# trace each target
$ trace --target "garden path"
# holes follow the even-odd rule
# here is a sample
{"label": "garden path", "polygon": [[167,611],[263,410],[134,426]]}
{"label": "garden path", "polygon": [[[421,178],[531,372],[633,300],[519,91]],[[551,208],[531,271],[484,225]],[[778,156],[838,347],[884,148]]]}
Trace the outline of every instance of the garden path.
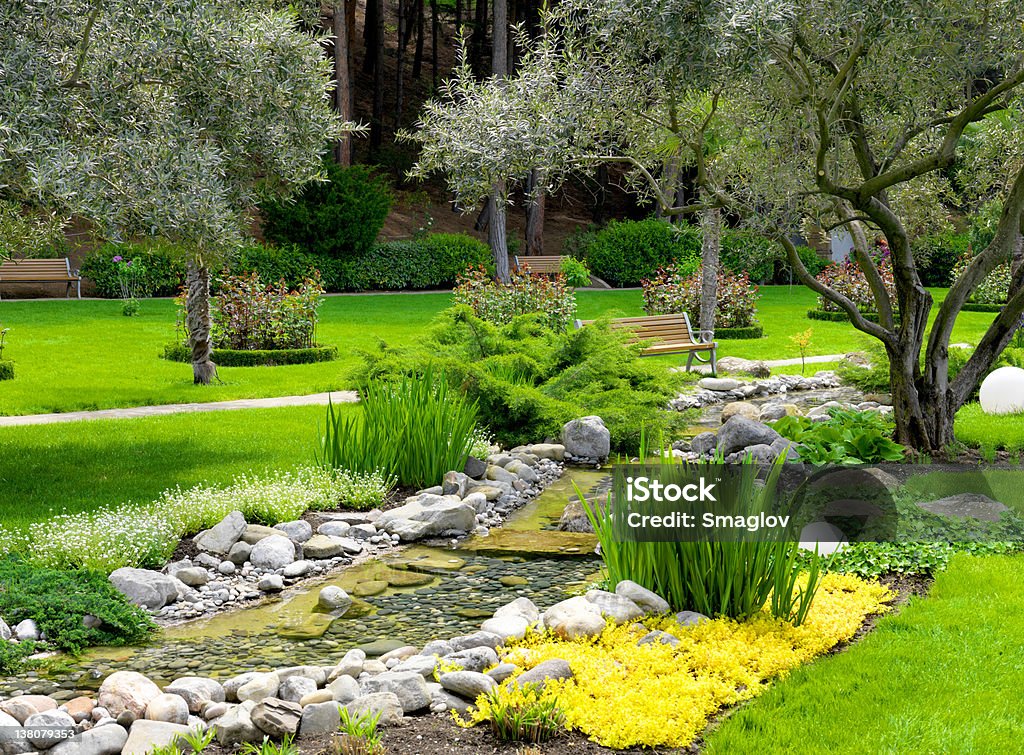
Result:
{"label": "garden path", "polygon": [[[845,359],[845,355],[827,355],[809,356],[803,361],[807,364],[836,362]],[[769,368],[800,365],[802,361],[799,357],[790,359],[774,360],[753,360],[762,362]],[[710,365],[704,364],[694,365],[693,371],[709,374],[711,373]]]}
{"label": "garden path", "polygon": [[134,418],[175,414],[313,405],[326,405],[329,401],[335,404],[358,402],[358,394],[354,391],[335,391],[307,395],[249,399],[202,403],[186,403],[99,410],[0,417],[0,427],[47,424],[93,420]]}

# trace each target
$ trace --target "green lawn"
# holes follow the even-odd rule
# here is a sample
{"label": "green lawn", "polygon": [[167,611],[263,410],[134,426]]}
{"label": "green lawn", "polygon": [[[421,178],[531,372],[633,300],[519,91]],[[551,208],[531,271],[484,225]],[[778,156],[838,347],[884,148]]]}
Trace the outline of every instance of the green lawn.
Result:
{"label": "green lawn", "polygon": [[[288,468],[313,461],[313,452],[325,414],[321,406],[174,415],[139,419],[109,420],[0,429],[0,523],[16,529],[63,511],[71,513],[129,502],[148,503],[169,487],[187,487],[201,483],[226,483],[241,472]],[[357,407],[349,405],[338,407],[343,412],[357,411]]]}
{"label": "green lawn", "polygon": [[[342,358],[332,363],[261,368],[221,368],[222,383],[208,387],[192,386],[190,366],[159,359],[162,347],[174,338],[175,307],[171,300],[145,300],[140,317],[126,318],[121,315],[119,301],[0,301],[0,322],[10,329],[5,357],[16,361],[17,378],[0,383],[0,414],[9,415],[199,401],[305,394],[351,387],[351,371],[359,362],[359,350],[372,349],[381,338],[393,344],[409,343],[420,337],[433,317],[450,303],[449,294],[383,294],[379,295],[328,297],[321,310],[319,341],[338,346]],[[814,330],[810,354],[839,354],[862,347],[869,339],[843,323],[809,321],[804,312],[814,304],[814,294],[801,286],[763,287],[759,313],[766,337],[755,341],[723,341],[719,353],[758,359],[780,359],[800,356],[788,336],[810,328]],[[590,319],[607,312],[642,315],[640,291],[624,291],[583,291],[578,296],[580,318]],[[957,340],[975,341],[994,315],[964,312],[953,337]],[[657,357],[667,364],[679,364],[679,356]],[[823,368],[811,365],[809,372]]]}
{"label": "green lawn", "polygon": [[1019,752],[1024,729],[1019,700],[1024,679],[1024,556],[972,558],[957,555],[946,572],[939,574],[929,598],[916,600],[896,615],[882,619],[874,632],[845,652],[802,667],[726,720],[708,738],[705,753],[976,753],[981,754]]}
{"label": "green lawn", "polygon": [[1001,449],[1016,453],[1024,453],[1024,414],[1002,415],[986,415],[977,402],[965,406],[958,412],[954,428],[957,439],[969,446],[983,449],[986,453]]}

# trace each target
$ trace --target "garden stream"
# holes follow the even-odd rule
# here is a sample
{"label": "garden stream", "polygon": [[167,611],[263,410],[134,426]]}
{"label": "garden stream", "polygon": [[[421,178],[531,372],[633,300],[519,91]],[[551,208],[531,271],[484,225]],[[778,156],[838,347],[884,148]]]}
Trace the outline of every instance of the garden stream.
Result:
{"label": "garden stream", "polygon": [[[305,582],[282,593],[278,598],[162,630],[152,645],[130,648],[96,648],[48,673],[34,672],[0,681],[0,696],[28,693],[69,700],[77,692],[97,689],[102,679],[116,670],[129,669],[143,673],[162,685],[182,676],[198,675],[223,679],[250,670],[266,670],[295,665],[332,665],[351,647],[362,647],[371,657],[404,645],[421,645],[431,640],[471,633],[500,606],[522,595],[543,607],[565,599],[566,593],[595,575],[599,567],[593,535],[557,531],[555,527],[575,485],[588,492],[607,479],[607,472],[568,467],[563,477],[485,537],[472,536],[455,547],[416,545],[345,569],[323,579]],[[339,585],[357,600],[341,619],[315,611],[320,588]]]}

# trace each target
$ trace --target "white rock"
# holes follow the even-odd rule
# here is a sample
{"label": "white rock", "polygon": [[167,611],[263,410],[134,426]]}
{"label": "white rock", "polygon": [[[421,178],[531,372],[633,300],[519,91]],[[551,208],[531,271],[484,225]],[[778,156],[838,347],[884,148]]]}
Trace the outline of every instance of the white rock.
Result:
{"label": "white rock", "polygon": [[510,638],[521,639],[525,636],[529,623],[526,619],[521,616],[511,615],[488,619],[483,623],[481,629],[486,632],[494,634],[498,636],[504,641]]}
{"label": "white rock", "polygon": [[669,612],[671,606],[664,599],[652,591],[631,580],[622,580],[616,585],[615,593],[630,600],[648,613],[653,614],[661,614]]}
{"label": "white rock", "polygon": [[189,734],[190,728],[186,725],[145,720],[137,720],[132,724],[126,744],[122,751],[123,755],[147,755],[157,748],[170,745],[183,736]]}
{"label": "white rock", "polygon": [[249,560],[255,568],[274,570],[282,569],[295,561],[295,546],[291,540],[283,535],[274,534],[263,538],[254,545],[249,555]]}
{"label": "white rock", "polygon": [[330,682],[327,687],[336,702],[346,704],[354,700],[362,694],[358,683],[352,676],[342,675]]}
{"label": "white rock", "polygon": [[185,700],[178,695],[164,693],[153,699],[147,707],[145,716],[146,720],[179,724],[188,724],[189,708]]}
{"label": "white rock", "polygon": [[239,701],[244,702],[248,701],[257,702],[276,696],[280,686],[280,679],[275,672],[257,674],[252,680],[239,687],[236,694]]}
{"label": "white rock", "polygon": [[107,677],[101,685],[97,697],[98,705],[104,708],[115,718],[125,711],[129,711],[137,718],[141,719],[144,715],[149,703],[161,694],[159,687],[144,675],[131,671],[118,671]]}
{"label": "white rock", "polygon": [[114,725],[102,725],[78,734],[70,739],[60,742],[49,750],[50,755],[116,755],[122,751],[128,741],[128,732],[120,726]]}
{"label": "white rock", "polygon": [[543,615],[543,622],[545,626],[563,638],[570,639],[593,636],[599,634],[605,629],[606,623],[598,607],[583,596],[577,596],[560,602],[549,608]]}

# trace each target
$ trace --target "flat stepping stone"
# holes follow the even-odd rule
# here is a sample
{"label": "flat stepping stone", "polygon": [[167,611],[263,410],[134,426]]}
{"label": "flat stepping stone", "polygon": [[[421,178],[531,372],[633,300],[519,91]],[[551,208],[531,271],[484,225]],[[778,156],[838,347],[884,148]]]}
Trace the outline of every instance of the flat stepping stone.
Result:
{"label": "flat stepping stone", "polygon": [[984,495],[975,493],[963,493],[930,502],[916,504],[921,508],[934,514],[950,517],[969,518],[983,521],[996,522],[1000,520],[1002,513],[1009,510],[1007,506]]}
{"label": "flat stepping stone", "polygon": [[381,594],[389,587],[389,582],[382,580],[369,580],[356,584],[352,589],[352,593],[361,597],[366,597]]}

